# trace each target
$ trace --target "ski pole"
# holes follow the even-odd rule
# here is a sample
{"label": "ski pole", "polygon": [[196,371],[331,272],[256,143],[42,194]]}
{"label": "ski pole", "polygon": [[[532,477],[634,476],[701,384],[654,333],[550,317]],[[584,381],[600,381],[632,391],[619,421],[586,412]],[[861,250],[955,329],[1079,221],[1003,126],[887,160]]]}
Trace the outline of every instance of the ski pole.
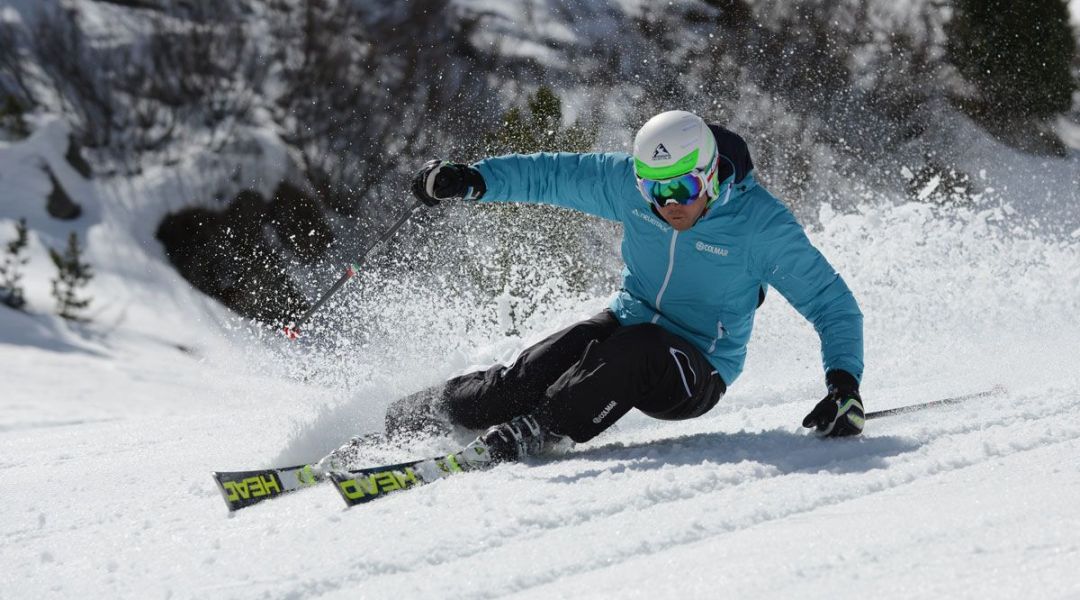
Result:
{"label": "ski pole", "polygon": [[306,323],[312,315],[354,276],[358,273],[361,265],[374,249],[389,238],[403,225],[407,222],[410,218],[424,203],[418,199],[410,208],[401,215],[395,223],[391,226],[376,240],[367,247],[357,259],[347,265],[344,273],[297,321],[291,322],[283,328],[284,335],[291,340],[297,339],[300,334],[300,327]]}
{"label": "ski pole", "polygon": [[896,408],[874,411],[865,414],[865,419],[871,419],[908,413],[936,407],[958,403],[973,399],[988,397],[1005,393],[1006,389],[1003,385],[996,385],[992,389],[980,392],[963,395]]}

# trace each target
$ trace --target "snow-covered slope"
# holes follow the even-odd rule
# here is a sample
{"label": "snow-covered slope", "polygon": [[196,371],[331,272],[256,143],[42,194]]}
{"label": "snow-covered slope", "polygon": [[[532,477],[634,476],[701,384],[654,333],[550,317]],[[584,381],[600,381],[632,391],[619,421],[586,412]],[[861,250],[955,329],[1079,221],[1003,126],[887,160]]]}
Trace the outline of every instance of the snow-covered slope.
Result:
{"label": "snow-covered slope", "polygon": [[[491,597],[926,597],[1075,597],[1080,591],[1075,565],[1080,557],[1080,377],[1080,293],[1080,246],[1012,229],[1007,212],[990,208],[933,215],[925,205],[879,206],[843,215],[824,209],[815,239],[853,286],[867,316],[866,400],[871,411],[1004,385],[1009,392],[958,406],[872,421],[860,440],[822,441],[804,434],[796,424],[822,393],[815,335],[779,297],[771,296],[761,313],[746,374],[716,410],[699,420],[666,424],[631,415],[614,430],[562,459],[501,467],[493,472],[465,475],[347,511],[331,488],[317,488],[228,515],[208,471],[263,466],[284,459],[310,460],[350,431],[374,429],[388,400],[477,362],[506,357],[528,340],[510,337],[465,349],[451,330],[429,329],[428,346],[449,349],[447,364],[430,366],[401,355],[398,371],[375,367],[394,344],[377,344],[334,357],[298,354],[292,357],[364,375],[317,385],[273,375],[288,368],[272,345],[223,341],[212,354],[192,355],[146,336],[99,337],[68,329],[50,318],[0,310],[0,469],[3,485],[0,556],[6,574],[0,597]],[[604,304],[602,297],[589,304],[569,303],[548,315],[547,330],[570,322]],[[170,305],[161,308],[208,332],[218,330],[196,312]],[[175,279],[158,278],[146,285],[167,296],[187,294]],[[389,337],[423,336],[404,321]]]}
{"label": "snow-covered slope", "polygon": [[[384,326],[364,337],[290,346],[231,316],[185,283],[170,266],[153,234],[163,215],[209,193],[192,188],[214,159],[196,152],[168,169],[149,168],[133,179],[86,181],[64,159],[67,131],[62,122],[38,115],[30,139],[0,143],[0,247],[10,238],[16,218],[27,217],[32,231],[26,284],[29,314],[0,309],[0,599],[71,597],[271,598],[706,597],[1080,597],[1080,465],[1080,229],[1077,159],[1034,159],[1006,150],[962,122],[943,134],[958,163],[990,189],[965,208],[937,208],[869,194],[849,213],[822,207],[813,238],[853,287],[866,316],[867,362],[864,396],[872,411],[1005,386],[1005,393],[965,404],[872,421],[862,439],[823,441],[807,435],[797,424],[823,393],[816,335],[775,292],[760,312],[745,374],[716,409],[698,420],[667,424],[632,414],[603,436],[565,456],[456,477],[348,511],[330,487],[312,489],[229,515],[209,472],[314,460],[353,434],[376,430],[389,401],[473,366],[504,360],[543,335],[603,308],[607,298],[564,298],[533,314],[521,335],[497,336],[502,305],[474,306],[444,293],[438,282],[378,280],[379,295],[359,290],[373,278],[352,283],[341,303],[319,317],[325,325],[372,318]],[[90,286],[92,323],[72,326],[51,315],[49,247],[60,248],[71,230],[79,234],[97,274]],[[253,131],[266,157],[243,181],[272,187],[286,167],[282,149],[267,131]],[[61,223],[44,213],[50,186],[44,164],[65,187],[76,191],[83,216]],[[461,440],[432,440],[405,451],[388,448],[379,460],[449,450]],[[539,33],[558,41],[563,32],[553,25]],[[476,7],[513,11],[485,0]],[[33,2],[8,2],[24,12]]]}

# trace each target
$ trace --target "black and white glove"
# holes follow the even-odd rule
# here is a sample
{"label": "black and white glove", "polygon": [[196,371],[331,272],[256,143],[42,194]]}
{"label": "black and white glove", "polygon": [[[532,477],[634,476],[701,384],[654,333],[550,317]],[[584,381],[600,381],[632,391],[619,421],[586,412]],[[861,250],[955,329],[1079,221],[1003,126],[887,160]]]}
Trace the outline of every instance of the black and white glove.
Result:
{"label": "black and white glove", "polygon": [[858,435],[863,431],[865,416],[857,380],[850,374],[841,370],[831,370],[826,375],[829,392],[804,419],[802,425],[808,428],[815,428],[819,435],[827,437],[837,437]]}
{"label": "black and white glove", "polygon": [[412,189],[414,195],[428,206],[436,206],[442,199],[462,199],[477,200],[486,192],[486,185],[480,172],[470,166],[437,159],[426,162],[414,178]]}

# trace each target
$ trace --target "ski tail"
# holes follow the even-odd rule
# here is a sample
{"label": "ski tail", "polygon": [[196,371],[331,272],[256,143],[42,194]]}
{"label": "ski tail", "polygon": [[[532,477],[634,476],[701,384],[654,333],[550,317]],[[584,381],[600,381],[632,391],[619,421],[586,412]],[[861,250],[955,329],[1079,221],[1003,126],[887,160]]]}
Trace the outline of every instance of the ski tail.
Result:
{"label": "ski tail", "polygon": [[261,470],[212,473],[230,511],[235,511],[281,495],[314,485],[327,478],[312,465],[299,465],[290,467],[265,469]]}
{"label": "ski tail", "polygon": [[872,419],[904,414],[917,411],[960,403],[970,400],[1003,395],[1007,393],[1007,389],[1004,385],[998,384],[992,388],[983,392],[972,393],[936,400],[900,407],[869,412],[865,414],[865,419]]}

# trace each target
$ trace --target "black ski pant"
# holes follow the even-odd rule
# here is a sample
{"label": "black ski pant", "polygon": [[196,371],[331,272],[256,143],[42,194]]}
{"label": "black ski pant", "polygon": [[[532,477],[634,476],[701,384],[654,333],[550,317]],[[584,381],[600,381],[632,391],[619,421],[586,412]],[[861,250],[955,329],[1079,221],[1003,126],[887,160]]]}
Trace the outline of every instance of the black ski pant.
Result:
{"label": "black ski pant", "polygon": [[584,443],[600,433],[634,408],[657,419],[680,420],[700,416],[717,404],[727,387],[703,354],[687,341],[655,324],[622,326],[608,309],[591,318],[573,325],[524,350],[511,366],[498,365],[450,379],[444,386],[437,386],[392,403],[387,415],[387,430],[390,435],[439,427],[440,420],[477,431],[531,413],[546,429]]}

